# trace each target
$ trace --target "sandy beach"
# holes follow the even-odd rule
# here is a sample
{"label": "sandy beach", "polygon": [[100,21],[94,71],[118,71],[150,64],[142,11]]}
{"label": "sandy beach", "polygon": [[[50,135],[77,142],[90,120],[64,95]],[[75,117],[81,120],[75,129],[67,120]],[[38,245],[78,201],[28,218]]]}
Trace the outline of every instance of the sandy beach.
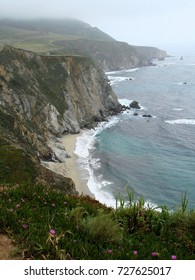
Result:
{"label": "sandy beach", "polygon": [[60,139],[66,150],[70,157],[65,159],[65,162],[61,163],[53,162],[42,162],[43,166],[44,166],[49,169],[58,174],[62,175],[62,176],[71,178],[74,181],[76,189],[77,190],[79,194],[88,195],[94,198],[95,197],[90,191],[87,185],[87,180],[88,182],[87,175],[88,175],[86,170],[82,170],[77,161],[78,157],[74,152],[75,150],[77,138],[78,137],[80,136],[82,132],[79,134],[71,134],[65,135]]}
{"label": "sandy beach", "polygon": [[65,164],[65,172],[66,177],[71,177],[74,182],[76,186],[76,190],[80,193],[78,194],[90,195],[91,197],[95,197],[94,196],[90,191],[87,186],[87,181],[86,177],[87,175],[85,170],[81,170],[81,169],[77,162],[78,157],[77,156],[74,152],[75,151],[76,141],[78,136],[81,135],[82,131],[80,134],[74,134],[64,135],[62,139],[62,142],[65,147],[66,150],[70,156],[70,158],[67,158]]}

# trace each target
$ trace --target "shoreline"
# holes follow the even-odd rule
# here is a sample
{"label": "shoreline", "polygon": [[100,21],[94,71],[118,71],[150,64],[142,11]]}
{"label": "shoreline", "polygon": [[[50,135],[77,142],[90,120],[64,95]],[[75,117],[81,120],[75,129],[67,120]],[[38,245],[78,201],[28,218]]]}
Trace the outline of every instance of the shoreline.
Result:
{"label": "shoreline", "polygon": [[74,181],[76,190],[78,191],[79,195],[87,195],[93,198],[95,198],[94,194],[91,193],[87,185],[88,180],[87,175],[87,171],[81,169],[77,161],[78,157],[74,152],[75,150],[77,139],[82,133],[82,131],[78,134],[68,134],[63,136],[61,140],[67,152],[70,156],[70,158],[66,158],[66,160],[64,164],[66,177],[69,177]]}

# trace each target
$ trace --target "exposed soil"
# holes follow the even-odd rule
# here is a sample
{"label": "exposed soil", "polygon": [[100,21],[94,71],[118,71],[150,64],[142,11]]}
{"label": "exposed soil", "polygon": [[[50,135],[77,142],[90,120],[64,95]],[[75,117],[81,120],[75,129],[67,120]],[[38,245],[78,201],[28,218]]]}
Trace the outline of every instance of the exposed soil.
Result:
{"label": "exposed soil", "polygon": [[18,260],[20,259],[16,252],[16,247],[14,245],[13,241],[5,235],[0,234],[0,260]]}

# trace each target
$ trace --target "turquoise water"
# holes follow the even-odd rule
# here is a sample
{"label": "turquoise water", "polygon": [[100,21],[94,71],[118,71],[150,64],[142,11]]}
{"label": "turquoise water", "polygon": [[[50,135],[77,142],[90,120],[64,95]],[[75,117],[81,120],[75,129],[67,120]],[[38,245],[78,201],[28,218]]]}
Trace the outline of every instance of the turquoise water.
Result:
{"label": "turquoise water", "polygon": [[[175,57],[161,62],[155,62],[159,65],[155,67],[148,67],[117,72],[107,73],[113,88],[119,99],[122,104],[128,104],[132,100],[137,100],[141,106],[141,110],[133,110],[127,111],[111,120],[110,125],[104,126],[104,125],[91,135],[94,139],[91,143],[88,156],[89,160],[90,179],[88,185],[97,196],[101,195],[100,200],[105,203],[109,202],[116,197],[119,193],[123,193],[126,186],[135,193],[136,198],[142,197],[148,202],[155,205],[166,205],[171,209],[181,205],[181,197],[187,190],[187,196],[189,200],[188,207],[195,208],[195,58],[186,58],[182,61]],[[145,118],[141,116],[144,114],[149,114],[153,116],[152,118]],[[133,115],[136,111],[137,116]]]}

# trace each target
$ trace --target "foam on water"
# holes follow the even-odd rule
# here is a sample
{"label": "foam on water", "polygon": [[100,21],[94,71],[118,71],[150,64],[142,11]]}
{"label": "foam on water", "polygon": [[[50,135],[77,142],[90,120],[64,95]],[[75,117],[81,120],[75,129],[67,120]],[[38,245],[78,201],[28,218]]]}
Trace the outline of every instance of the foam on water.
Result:
{"label": "foam on water", "polygon": [[96,199],[105,204],[112,207],[115,207],[115,202],[116,204],[114,197],[109,193],[104,190],[104,187],[113,183],[105,180],[102,180],[102,175],[96,176],[94,171],[100,167],[100,163],[98,159],[91,158],[91,154],[94,149],[95,137],[105,129],[107,129],[115,125],[119,120],[118,116],[113,116],[110,120],[109,122],[103,122],[94,130],[89,130],[83,131],[83,133],[77,138],[76,145],[74,153],[78,156],[78,162],[81,168],[87,171],[87,185],[91,193],[93,193]]}
{"label": "foam on water", "polygon": [[110,82],[111,85],[121,82],[124,82],[133,80],[136,78],[130,77],[120,77],[112,76],[108,76],[108,78]]}
{"label": "foam on water", "polygon": [[195,125],[195,119],[178,119],[174,120],[165,120],[166,123],[170,124],[174,124],[189,125]]}

